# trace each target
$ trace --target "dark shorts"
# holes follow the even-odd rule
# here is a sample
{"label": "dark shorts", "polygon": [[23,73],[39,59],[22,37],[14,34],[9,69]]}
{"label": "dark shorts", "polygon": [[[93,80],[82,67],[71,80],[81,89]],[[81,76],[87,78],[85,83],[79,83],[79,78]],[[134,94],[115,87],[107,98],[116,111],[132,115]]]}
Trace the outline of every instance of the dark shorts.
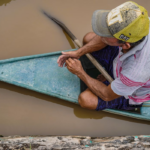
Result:
{"label": "dark shorts", "polygon": [[[119,52],[119,47],[115,46],[108,46],[104,48],[104,49],[91,53],[96,59],[105,69],[112,78],[114,79],[113,72],[113,60],[115,59]],[[141,107],[143,105],[129,105],[129,99],[126,99],[126,98],[122,96],[123,97],[120,97],[111,101],[107,102],[98,97],[98,104],[96,109],[97,111],[107,109],[107,108],[110,109],[114,109],[129,110],[133,110],[133,109]],[[107,81],[105,81],[104,84],[108,85],[111,84]]]}

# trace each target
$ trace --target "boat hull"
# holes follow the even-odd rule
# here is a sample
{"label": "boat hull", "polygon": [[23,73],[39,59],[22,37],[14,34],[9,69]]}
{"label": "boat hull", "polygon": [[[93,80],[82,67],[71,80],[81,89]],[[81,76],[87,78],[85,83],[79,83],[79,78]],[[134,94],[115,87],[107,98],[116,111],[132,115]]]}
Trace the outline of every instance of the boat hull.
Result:
{"label": "boat hull", "polygon": [[[4,60],[0,60],[0,81],[6,82],[12,84],[35,91],[41,93],[56,97],[73,103],[78,104],[78,97],[81,91],[85,90],[80,85],[80,79],[75,75],[69,72],[66,67],[60,68],[57,63],[57,59],[61,54],[61,50],[60,52],[56,52],[44,54],[35,55],[15,58],[8,59]],[[111,113],[128,117],[130,117],[143,120],[150,120],[150,106],[149,108],[147,104],[146,106],[148,107],[142,107],[141,109],[141,113],[134,112],[128,111],[123,111],[119,110],[109,109],[103,110],[110,113]],[[84,68],[93,78],[98,72],[95,67],[91,64],[87,63],[89,61],[87,60],[88,61],[82,62]],[[66,50],[68,51],[72,51],[76,49],[71,49],[73,50]],[[86,66],[87,64],[88,68],[87,70]]]}

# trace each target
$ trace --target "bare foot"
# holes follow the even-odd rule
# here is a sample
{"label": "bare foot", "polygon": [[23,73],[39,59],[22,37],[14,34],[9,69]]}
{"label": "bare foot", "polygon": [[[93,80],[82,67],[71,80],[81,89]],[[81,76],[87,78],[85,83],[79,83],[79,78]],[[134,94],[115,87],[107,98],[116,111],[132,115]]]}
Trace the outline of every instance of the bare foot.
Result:
{"label": "bare foot", "polygon": [[102,82],[106,81],[106,78],[101,74],[97,76],[97,79]]}

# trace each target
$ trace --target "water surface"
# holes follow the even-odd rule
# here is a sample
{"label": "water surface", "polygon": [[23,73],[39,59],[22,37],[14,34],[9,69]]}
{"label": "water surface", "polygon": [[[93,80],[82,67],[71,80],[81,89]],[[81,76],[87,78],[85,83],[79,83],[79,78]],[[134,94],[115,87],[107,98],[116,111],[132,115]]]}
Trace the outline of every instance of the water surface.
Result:
{"label": "water surface", "polygon": [[[98,137],[107,136],[149,134],[150,134],[150,123],[147,121],[142,121],[130,118],[115,115],[103,112],[97,112],[84,109],[77,105],[52,97],[38,93],[12,85],[6,83],[0,82],[0,134],[5,135],[81,135],[100,136]],[[91,24],[91,18],[94,11],[98,9],[111,9],[126,1],[124,0],[70,0],[0,0],[0,44],[1,48],[0,53],[0,59],[6,59],[16,57],[39,54],[70,49],[75,47],[70,40],[58,26],[47,18],[41,13],[41,9],[43,9],[52,15],[64,22],[80,41],[82,41],[83,36],[88,32],[92,31]],[[142,5],[150,12],[150,1],[146,0],[136,0],[134,1]]]}

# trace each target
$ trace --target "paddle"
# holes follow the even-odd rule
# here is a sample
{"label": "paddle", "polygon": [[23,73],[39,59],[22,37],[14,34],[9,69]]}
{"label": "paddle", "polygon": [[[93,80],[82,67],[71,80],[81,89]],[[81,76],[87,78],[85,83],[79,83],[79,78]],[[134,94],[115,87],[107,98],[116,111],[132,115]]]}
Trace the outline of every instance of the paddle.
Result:
{"label": "paddle", "polygon": [[[82,46],[80,42],[73,34],[64,24],[55,18],[48,14],[44,11],[42,11],[44,15],[45,15],[50,19],[52,20],[60,26],[70,37],[79,48],[83,47]],[[92,55],[88,53],[88,54],[85,55],[88,57],[88,58],[93,64],[100,72],[110,83],[114,80],[111,78],[111,77],[105,70],[95,59]]]}

